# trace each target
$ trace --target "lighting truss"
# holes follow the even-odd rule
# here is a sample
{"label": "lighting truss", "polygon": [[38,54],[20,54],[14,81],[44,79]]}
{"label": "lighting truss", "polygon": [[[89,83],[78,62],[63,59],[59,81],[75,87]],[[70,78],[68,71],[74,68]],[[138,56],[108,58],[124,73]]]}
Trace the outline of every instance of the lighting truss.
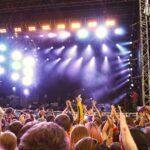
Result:
{"label": "lighting truss", "polygon": [[140,54],[141,64],[142,84],[142,97],[143,105],[146,105],[150,100],[150,57],[149,50],[150,52],[149,39],[149,29],[150,27],[148,21],[148,14],[145,13],[145,9],[147,8],[147,0],[139,0],[139,8],[140,12],[139,10],[140,16]]}

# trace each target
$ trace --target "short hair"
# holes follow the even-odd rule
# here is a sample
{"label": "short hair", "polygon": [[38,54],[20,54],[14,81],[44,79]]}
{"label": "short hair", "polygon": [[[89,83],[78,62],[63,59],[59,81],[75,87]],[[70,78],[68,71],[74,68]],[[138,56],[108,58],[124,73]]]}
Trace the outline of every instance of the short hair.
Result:
{"label": "short hair", "polygon": [[19,143],[18,149],[21,150],[49,150],[47,149],[56,150],[67,150],[68,148],[67,140],[66,139],[66,135],[64,131],[61,127],[54,123],[50,122],[51,123],[46,122],[42,122],[35,125],[26,132],[21,138],[20,145]]}
{"label": "short hair", "polygon": [[89,136],[87,128],[83,125],[76,125],[73,129],[70,136],[70,149],[72,149],[75,144],[76,143],[81,139],[85,137],[88,137]]}
{"label": "short hair", "polygon": [[17,136],[18,136],[18,134],[23,126],[21,122],[19,121],[15,121],[13,122],[8,126],[8,130],[12,132]]}
{"label": "short hair", "polygon": [[121,144],[118,142],[113,142],[110,146],[110,150],[121,150]]}
{"label": "short hair", "polygon": [[7,131],[3,133],[2,133],[0,137],[0,146],[6,150],[15,150],[17,145],[17,138],[14,133],[10,132],[11,131]]}
{"label": "short hair", "polygon": [[64,128],[65,131],[69,132],[71,127],[71,123],[70,119],[67,115],[63,114],[59,115],[55,118],[54,122],[61,126],[63,128]]}
{"label": "short hair", "polygon": [[55,115],[47,115],[46,117],[46,121],[49,122],[54,122],[55,117],[53,116]]}
{"label": "short hair", "polygon": [[147,150],[148,148],[148,141],[146,136],[145,133],[140,130],[141,129],[135,128],[131,128],[130,131],[133,138],[138,148],[138,150]]}
{"label": "short hair", "polygon": [[90,137],[87,137],[83,138],[75,144],[74,150],[101,150],[99,142],[97,140]]}

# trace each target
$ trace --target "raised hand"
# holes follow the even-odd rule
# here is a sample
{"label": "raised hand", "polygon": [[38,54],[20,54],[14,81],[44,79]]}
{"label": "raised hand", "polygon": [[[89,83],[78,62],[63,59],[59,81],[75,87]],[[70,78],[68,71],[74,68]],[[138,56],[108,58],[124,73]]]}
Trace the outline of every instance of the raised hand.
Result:
{"label": "raised hand", "polygon": [[95,107],[96,105],[96,101],[94,100],[92,100],[92,106]]}

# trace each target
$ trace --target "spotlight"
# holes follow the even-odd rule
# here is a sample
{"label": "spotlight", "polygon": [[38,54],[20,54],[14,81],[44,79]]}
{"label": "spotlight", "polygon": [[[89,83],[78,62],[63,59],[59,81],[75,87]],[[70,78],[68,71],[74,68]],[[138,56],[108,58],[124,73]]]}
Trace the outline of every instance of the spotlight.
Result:
{"label": "spotlight", "polygon": [[130,58],[131,57],[134,55],[130,54]]}
{"label": "spotlight", "polygon": [[64,30],[66,28],[65,24],[58,24],[57,27],[57,29],[62,30]]}
{"label": "spotlight", "polygon": [[0,31],[0,33],[6,33],[7,31],[7,29],[3,28],[1,28]]}
{"label": "spotlight", "polygon": [[2,67],[0,67],[0,75],[4,74],[5,73],[5,69]]}
{"label": "spotlight", "polygon": [[134,68],[130,68],[131,72],[133,69]]}
{"label": "spotlight", "polygon": [[56,35],[55,33],[49,33],[48,36],[49,38],[53,38],[57,36]]}
{"label": "spotlight", "polygon": [[12,54],[12,58],[15,60],[19,60],[23,57],[22,56],[21,52],[16,50],[16,52],[15,50]]}
{"label": "spotlight", "polygon": [[75,22],[71,24],[71,28],[74,29],[78,29],[82,26],[81,25],[79,22]]}
{"label": "spotlight", "polygon": [[23,85],[28,86],[30,86],[32,83],[32,79],[28,77],[24,77],[22,81]]}
{"label": "spotlight", "polygon": [[6,59],[3,55],[0,55],[0,63],[4,62]]}
{"label": "spotlight", "polygon": [[131,74],[128,74],[128,77],[131,77]]}
{"label": "spotlight", "polygon": [[21,63],[16,61],[12,63],[12,67],[14,70],[18,70],[21,69]]}
{"label": "spotlight", "polygon": [[17,34],[17,32],[22,32],[22,31],[21,27],[18,27],[14,28],[14,30]]}
{"label": "spotlight", "polygon": [[4,44],[0,44],[0,51],[2,52],[6,51],[6,46]]}
{"label": "spotlight", "polygon": [[116,28],[114,32],[116,35],[124,35],[125,33],[124,29],[120,28]]}
{"label": "spotlight", "polygon": [[131,87],[134,87],[134,84],[132,82]]}
{"label": "spotlight", "polygon": [[63,31],[61,32],[60,32],[58,36],[59,36],[60,39],[68,39],[66,38],[70,37],[71,34],[69,33],[71,32]]}
{"label": "spotlight", "polygon": [[12,72],[11,79],[15,81],[19,80],[20,76],[18,73],[14,72],[13,74]]}
{"label": "spotlight", "polygon": [[13,92],[16,92],[16,87],[12,87]]}
{"label": "spotlight", "polygon": [[109,51],[109,49],[107,45],[106,44],[102,44],[102,49],[103,53],[108,53]]}
{"label": "spotlight", "polygon": [[29,68],[25,68],[24,70],[23,68],[23,74],[28,77],[32,77],[34,73],[33,74],[33,69]]}
{"label": "spotlight", "polygon": [[108,20],[105,22],[106,26],[112,27],[116,25],[116,24],[115,20]]}
{"label": "spotlight", "polygon": [[43,25],[42,27],[42,31],[43,30],[45,31],[50,30],[50,26],[48,25]]}
{"label": "spotlight", "polygon": [[88,22],[88,27],[91,28],[95,28],[97,26],[97,22],[95,21],[92,21]]}
{"label": "spotlight", "polygon": [[84,39],[88,37],[89,34],[87,30],[85,29],[81,29],[77,32],[77,36],[81,39]]}
{"label": "spotlight", "polygon": [[28,96],[30,93],[28,89],[24,89],[23,91],[24,95]]}
{"label": "spotlight", "polygon": [[33,67],[35,64],[35,59],[33,57],[29,56],[25,57],[27,58],[24,58],[23,62],[24,66],[31,67]]}
{"label": "spotlight", "polygon": [[28,29],[28,31],[32,32],[36,31],[36,27],[34,26],[29,26]]}
{"label": "spotlight", "polygon": [[99,27],[96,31],[96,36],[100,38],[101,39],[105,38],[106,37],[108,33],[107,29],[103,26]]}

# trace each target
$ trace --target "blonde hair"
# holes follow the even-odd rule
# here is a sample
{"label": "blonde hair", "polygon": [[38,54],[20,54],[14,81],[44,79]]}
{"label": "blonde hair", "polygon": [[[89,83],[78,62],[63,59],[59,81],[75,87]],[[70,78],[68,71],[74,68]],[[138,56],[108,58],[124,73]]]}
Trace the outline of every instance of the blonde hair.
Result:
{"label": "blonde hair", "polygon": [[90,137],[95,139],[100,143],[102,143],[102,139],[100,129],[94,122],[89,122],[85,125],[88,131]]}
{"label": "blonde hair", "polygon": [[6,150],[15,150],[17,145],[17,139],[15,135],[16,134],[14,134],[11,132],[7,131],[3,133],[0,135],[0,146],[4,148]]}
{"label": "blonde hair", "polygon": [[75,144],[81,139],[85,137],[88,137],[89,136],[87,128],[83,125],[76,125],[72,131],[70,137],[70,150],[72,150]]}

